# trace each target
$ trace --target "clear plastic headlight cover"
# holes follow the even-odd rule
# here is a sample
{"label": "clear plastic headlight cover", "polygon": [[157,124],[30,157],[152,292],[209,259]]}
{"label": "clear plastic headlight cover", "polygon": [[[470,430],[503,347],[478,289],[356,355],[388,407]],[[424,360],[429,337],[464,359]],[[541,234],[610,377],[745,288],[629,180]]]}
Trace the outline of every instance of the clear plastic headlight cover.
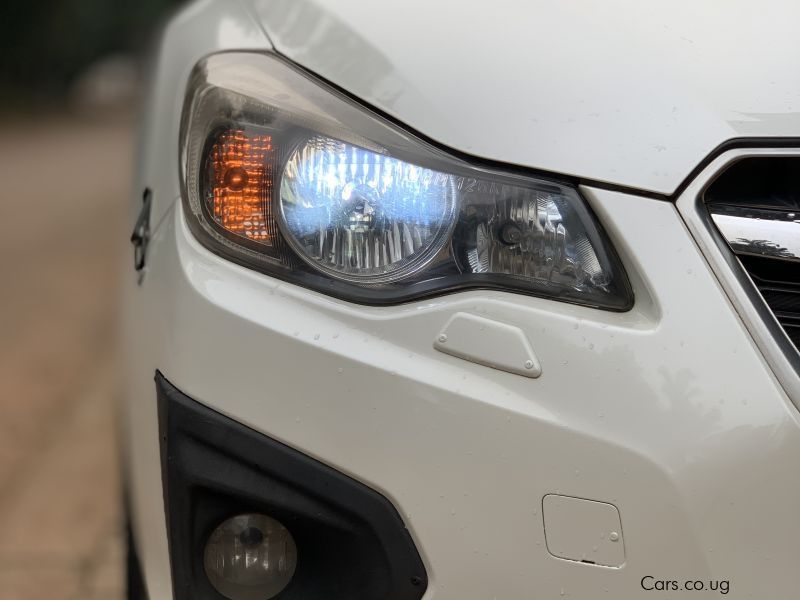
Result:
{"label": "clear plastic headlight cover", "polygon": [[208,57],[196,67],[190,82],[182,125],[184,201],[191,229],[205,246],[231,260],[266,273],[341,298],[367,304],[394,303],[471,288],[495,289],[541,296],[612,310],[626,310],[633,305],[632,291],[615,251],[574,185],[472,164],[435,148],[278,57],[269,54],[227,53]]}

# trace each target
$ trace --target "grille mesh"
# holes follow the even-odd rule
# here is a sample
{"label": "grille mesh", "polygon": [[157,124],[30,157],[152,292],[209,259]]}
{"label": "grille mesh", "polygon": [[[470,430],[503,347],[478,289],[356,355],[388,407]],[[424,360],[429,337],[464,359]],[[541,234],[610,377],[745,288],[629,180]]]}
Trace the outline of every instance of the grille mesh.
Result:
{"label": "grille mesh", "polygon": [[706,204],[717,227],[741,262],[774,315],[796,348],[800,351],[800,158],[782,157],[778,158],[752,158],[739,161],[722,174],[705,193]]}
{"label": "grille mesh", "polygon": [[775,316],[797,348],[800,350],[800,266],[789,262],[750,256],[739,256],[740,259]]}

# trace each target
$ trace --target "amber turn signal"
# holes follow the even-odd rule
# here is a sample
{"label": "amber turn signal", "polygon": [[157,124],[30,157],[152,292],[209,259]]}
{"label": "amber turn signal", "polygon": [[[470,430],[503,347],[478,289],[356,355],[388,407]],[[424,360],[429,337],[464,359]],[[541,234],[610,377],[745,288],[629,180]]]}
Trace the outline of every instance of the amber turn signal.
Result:
{"label": "amber turn signal", "polygon": [[218,134],[208,155],[206,166],[206,204],[208,211],[215,222],[228,232],[265,245],[272,245],[275,238],[274,223],[270,215],[270,201],[272,193],[274,157],[275,153],[270,135],[248,134],[245,130],[224,130]]}

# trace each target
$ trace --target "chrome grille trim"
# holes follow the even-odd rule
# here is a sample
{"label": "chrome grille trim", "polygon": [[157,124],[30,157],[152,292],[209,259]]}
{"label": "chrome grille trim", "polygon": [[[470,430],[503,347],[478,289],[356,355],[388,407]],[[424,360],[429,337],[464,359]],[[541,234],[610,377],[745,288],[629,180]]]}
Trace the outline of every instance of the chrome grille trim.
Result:
{"label": "chrome grille trim", "polygon": [[800,214],[792,212],[750,208],[751,207],[720,204],[708,204],[707,207],[715,224],[736,254],[762,256],[796,262],[800,263]]}
{"label": "chrome grille trim", "polygon": [[757,157],[800,157],[800,149],[783,148],[779,149],[758,148],[732,150],[721,155],[711,162],[681,194],[676,203],[677,209],[727,295],[777,379],[793,403],[800,409],[800,354],[764,299],[753,281],[717,227],[704,199],[704,192],[719,175],[735,162],[744,158]]}

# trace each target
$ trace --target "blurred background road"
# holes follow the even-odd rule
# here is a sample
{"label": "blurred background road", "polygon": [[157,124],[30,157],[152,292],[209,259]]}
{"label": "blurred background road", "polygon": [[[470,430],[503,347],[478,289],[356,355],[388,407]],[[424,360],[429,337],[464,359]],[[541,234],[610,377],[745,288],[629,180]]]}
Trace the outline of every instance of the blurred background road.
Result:
{"label": "blurred background road", "polygon": [[154,27],[177,2],[164,0],[113,3],[106,0],[5,0],[0,8],[0,386],[0,566],[0,600],[121,600],[124,596],[124,554],[120,504],[116,432],[117,362],[117,294],[119,278],[129,273],[132,257],[127,241],[130,224],[124,218],[132,167],[135,110],[141,93],[143,55],[152,47]]}
{"label": "blurred background road", "polygon": [[0,181],[3,189],[0,224],[0,271],[3,280],[0,319],[0,535],[0,599],[122,599],[122,566],[114,412],[116,388],[116,291],[126,230],[121,218],[128,191],[131,166],[131,119],[110,123],[50,116],[4,123],[0,137]]}

